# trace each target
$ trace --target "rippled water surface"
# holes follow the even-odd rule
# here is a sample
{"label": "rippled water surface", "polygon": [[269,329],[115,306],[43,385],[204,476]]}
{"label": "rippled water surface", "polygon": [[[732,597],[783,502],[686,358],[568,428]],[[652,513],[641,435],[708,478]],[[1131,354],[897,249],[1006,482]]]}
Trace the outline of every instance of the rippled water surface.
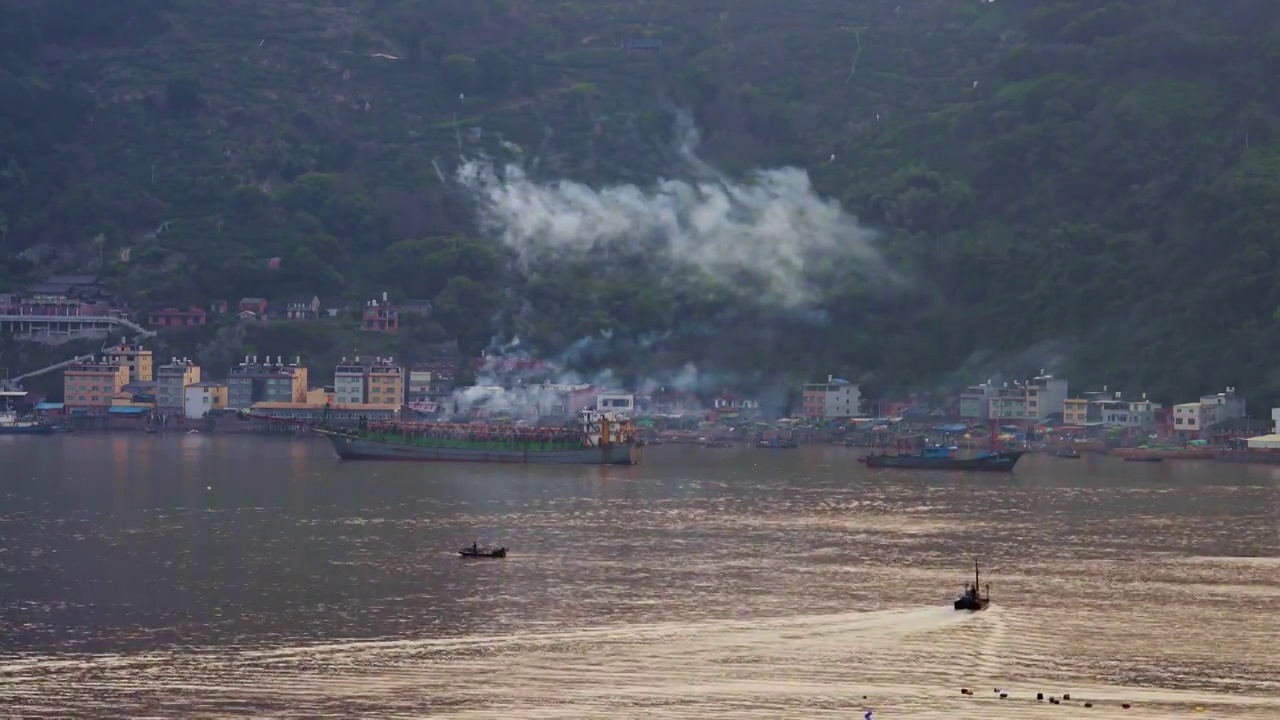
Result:
{"label": "rippled water surface", "polygon": [[[866,472],[844,448],[790,450],[650,448],[645,465],[632,468],[523,467],[340,463],[321,442],[213,436],[139,437],[83,434],[50,438],[0,438],[0,715],[42,717],[852,718],[874,709],[876,718],[1280,718],[1280,470],[1190,462],[1140,466],[1097,457],[1074,461],[1029,456],[1010,477]],[[976,557],[982,559],[994,600],[991,610],[973,615],[949,610]],[[474,540],[506,544],[513,553],[504,561],[462,561],[453,550]],[[1061,706],[1035,702],[1036,692],[1073,698]]]}

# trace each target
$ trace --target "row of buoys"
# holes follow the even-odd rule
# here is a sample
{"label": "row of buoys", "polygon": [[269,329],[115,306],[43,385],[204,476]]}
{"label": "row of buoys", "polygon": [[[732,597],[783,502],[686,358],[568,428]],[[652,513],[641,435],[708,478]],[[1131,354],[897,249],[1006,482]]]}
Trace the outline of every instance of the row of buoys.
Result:
{"label": "row of buoys", "polygon": [[[1050,704],[1060,705],[1064,701],[1070,701],[1072,696],[1068,693],[1064,693],[1060,699],[1054,696],[1049,696],[1047,699]],[[1009,694],[999,688],[994,688],[993,691],[1000,699],[1009,699]],[[1036,702],[1044,702],[1046,698],[1043,692],[1036,692]],[[973,696],[974,692],[968,688],[961,688],[961,695]],[[1084,702],[1082,707],[1089,708],[1093,708],[1093,702]],[[1121,708],[1126,709],[1131,709],[1131,704],[1126,702],[1121,704]]]}

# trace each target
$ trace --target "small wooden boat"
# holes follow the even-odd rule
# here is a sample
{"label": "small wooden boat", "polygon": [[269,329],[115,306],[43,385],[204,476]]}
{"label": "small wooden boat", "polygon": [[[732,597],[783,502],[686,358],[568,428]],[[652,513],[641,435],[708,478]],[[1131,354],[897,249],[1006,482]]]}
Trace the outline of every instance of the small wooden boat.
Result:
{"label": "small wooden boat", "polygon": [[1081,455],[1078,451],[1070,449],[1061,449],[1052,453],[1053,457],[1064,459],[1080,459]]}
{"label": "small wooden boat", "polygon": [[1123,458],[1125,462],[1137,462],[1150,463],[1163,462],[1164,458],[1159,456],[1149,455],[1147,456],[1129,456]]}
{"label": "small wooden boat", "polygon": [[987,593],[984,597],[979,590],[980,577],[978,564],[975,559],[975,579],[972,585],[966,584],[963,594],[953,602],[954,609],[958,611],[978,611],[986,609],[990,604],[989,583],[987,587]]}
{"label": "small wooden boat", "polygon": [[473,546],[464,548],[459,551],[459,555],[465,558],[487,558],[496,559],[505,558],[507,553],[507,548],[503,547],[495,548],[487,548],[478,546],[478,544],[473,544]]}

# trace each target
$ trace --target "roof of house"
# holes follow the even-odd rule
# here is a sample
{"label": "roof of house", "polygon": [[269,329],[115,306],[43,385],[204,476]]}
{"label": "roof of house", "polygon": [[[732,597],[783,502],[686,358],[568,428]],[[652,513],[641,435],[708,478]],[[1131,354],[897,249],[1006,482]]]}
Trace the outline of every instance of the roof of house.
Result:
{"label": "roof of house", "polygon": [[96,276],[90,275],[54,275],[43,281],[34,283],[26,288],[27,292],[37,294],[47,294],[68,293],[77,289],[98,289],[100,284]]}
{"label": "roof of house", "polygon": [[162,309],[154,309],[149,312],[153,315],[193,315],[191,314],[202,315],[206,313],[202,308],[191,307],[186,309],[171,307],[167,307]]}

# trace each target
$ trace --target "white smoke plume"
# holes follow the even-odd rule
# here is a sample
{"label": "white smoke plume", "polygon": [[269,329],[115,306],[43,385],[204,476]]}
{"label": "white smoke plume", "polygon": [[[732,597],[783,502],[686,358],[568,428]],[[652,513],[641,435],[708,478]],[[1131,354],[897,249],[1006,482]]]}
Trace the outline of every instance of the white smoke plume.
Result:
{"label": "white smoke plume", "polygon": [[[570,366],[583,354],[608,345],[613,339],[608,333],[581,338],[556,357],[538,362],[522,349],[519,337],[502,344],[495,341],[477,373],[475,386],[457,389],[444,409],[445,415],[478,413],[482,416],[506,415],[524,420],[547,419],[557,423],[565,418],[553,409],[565,407],[570,393],[578,389],[590,396],[595,391],[633,392],[638,398],[676,392],[707,396],[739,387],[743,378],[700,370],[693,362],[625,384],[609,369],[583,373],[572,370]],[[785,395],[779,387],[757,388],[754,398],[764,403],[772,414],[782,415],[786,410]],[[686,400],[685,412],[696,413],[705,409],[699,403]]]}
{"label": "white smoke plume", "polygon": [[598,188],[568,180],[541,182],[529,177],[521,167],[510,163],[499,171],[486,161],[468,161],[456,172],[460,182],[478,197],[484,228],[497,235],[526,262],[561,257],[589,257],[596,251],[612,247],[656,249],[663,256],[733,286],[745,275],[761,285],[748,288],[751,295],[792,308],[815,300],[812,274],[829,269],[834,260],[852,261],[854,269],[880,281],[891,277],[873,245],[874,233],[858,224],[836,201],[816,195],[806,170],[793,167],[757,170],[747,182],[734,181],[713,169],[694,154],[698,137],[686,115],[677,124],[683,179],[658,179],[650,188],[627,184]]}

